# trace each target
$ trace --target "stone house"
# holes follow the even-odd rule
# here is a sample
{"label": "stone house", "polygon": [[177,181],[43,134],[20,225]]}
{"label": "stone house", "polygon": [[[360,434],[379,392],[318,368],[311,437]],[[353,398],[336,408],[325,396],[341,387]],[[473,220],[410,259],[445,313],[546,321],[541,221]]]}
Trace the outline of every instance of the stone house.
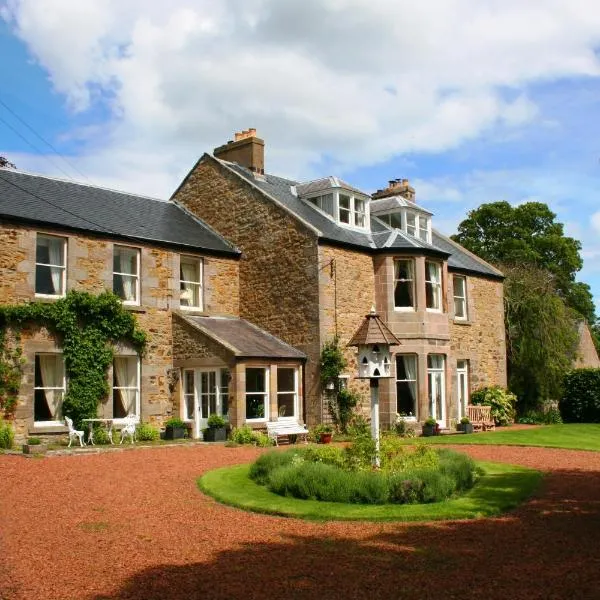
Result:
{"label": "stone house", "polygon": [[[463,415],[471,390],[487,385],[506,385],[506,355],[503,313],[503,274],[433,228],[432,214],[415,203],[415,191],[406,180],[395,180],[371,196],[334,176],[303,183],[264,173],[264,143],[253,129],[235,135],[235,139],[202,156],[172,196],[172,201],[203,220],[242,250],[239,266],[239,315],[305,353],[305,418],[310,426],[328,417],[318,372],[321,346],[337,334],[344,348],[372,306],[403,345],[395,348],[391,378],[380,383],[381,423],[385,427],[394,422],[397,412],[416,422],[433,415],[445,427]],[[368,384],[354,377],[357,371],[355,349],[345,348],[349,366],[344,376],[350,388],[362,392],[364,410],[369,408]]]}
{"label": "stone house", "polygon": [[[98,416],[118,420],[133,412],[143,421],[161,425],[169,416],[179,416],[188,422],[193,437],[200,437],[208,416],[214,412],[228,417],[234,427],[244,422],[261,423],[274,413],[290,418],[301,413],[304,354],[240,317],[239,278],[240,250],[178,204],[81,184],[0,168],[0,304],[15,304],[35,301],[54,302],[71,289],[96,293],[109,289],[121,296],[125,308],[135,313],[140,326],[148,335],[147,353],[140,359],[133,349],[123,344],[116,348],[114,362],[108,374],[111,393],[100,405]],[[23,378],[15,414],[15,426],[18,436],[64,433],[62,399],[68,384],[60,345],[46,329],[29,325],[22,333],[21,340],[25,361]]]}

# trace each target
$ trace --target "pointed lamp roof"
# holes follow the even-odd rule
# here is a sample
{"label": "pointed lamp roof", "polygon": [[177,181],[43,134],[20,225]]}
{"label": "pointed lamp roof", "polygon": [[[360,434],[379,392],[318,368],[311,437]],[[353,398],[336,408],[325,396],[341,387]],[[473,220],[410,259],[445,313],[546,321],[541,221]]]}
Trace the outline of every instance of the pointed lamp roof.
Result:
{"label": "pointed lamp roof", "polygon": [[373,307],[371,312],[366,316],[361,325],[348,344],[348,346],[356,346],[368,344],[376,344],[401,345],[400,341],[383,322]]}

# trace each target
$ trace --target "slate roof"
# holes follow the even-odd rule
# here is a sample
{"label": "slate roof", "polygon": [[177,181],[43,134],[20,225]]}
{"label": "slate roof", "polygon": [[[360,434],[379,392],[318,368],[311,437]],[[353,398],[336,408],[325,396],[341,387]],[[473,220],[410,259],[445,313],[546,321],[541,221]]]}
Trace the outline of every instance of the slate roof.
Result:
{"label": "slate roof", "polygon": [[246,320],[234,317],[208,317],[187,315],[179,311],[179,317],[196,329],[227,349],[237,358],[266,358],[304,360],[307,355]]}
{"label": "slate roof", "polygon": [[297,197],[292,190],[299,182],[267,174],[262,178],[256,178],[252,172],[236,163],[225,161],[207,155],[255,186],[267,195],[273,198],[309,226],[314,229],[321,239],[340,244],[369,250],[373,252],[380,252],[397,250],[405,252],[432,255],[447,258],[449,268],[495,278],[504,278],[501,272],[435,230],[432,233],[432,245],[390,227],[371,214],[371,232],[362,232],[342,227],[312,205]]}
{"label": "slate roof", "polygon": [[153,243],[235,256],[240,255],[238,250],[204,223],[186,212],[175,203],[74,182],[7,169],[0,169],[0,219],[96,233],[113,237]]}

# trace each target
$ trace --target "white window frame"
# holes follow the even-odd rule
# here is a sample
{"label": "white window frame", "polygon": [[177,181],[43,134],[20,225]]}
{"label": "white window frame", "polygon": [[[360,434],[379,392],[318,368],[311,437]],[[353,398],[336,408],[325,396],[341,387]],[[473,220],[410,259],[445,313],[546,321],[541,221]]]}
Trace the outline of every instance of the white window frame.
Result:
{"label": "white window frame", "polygon": [[[68,239],[65,237],[47,234],[38,232],[36,235],[36,243],[35,272],[34,277],[35,275],[34,287],[37,288],[37,270],[38,266],[43,267],[60,268],[62,269],[61,280],[61,284],[62,292],[58,294],[52,294],[38,293],[36,288],[35,296],[41,298],[60,298],[66,296],[67,278],[67,270],[68,258],[67,254],[68,250]],[[41,263],[37,263],[37,243],[40,238],[47,238],[62,240],[63,247],[64,265],[57,265]]]}
{"label": "white window frame", "polygon": [[[465,359],[458,359],[456,364],[457,388],[457,409],[458,420],[467,415],[466,414],[466,407],[469,403],[469,361]],[[461,402],[461,393],[462,391],[463,402]]]}
{"label": "white window frame", "polygon": [[[430,242],[430,219],[424,215],[418,215],[417,222],[418,222],[417,231],[418,235],[417,237],[423,241]],[[424,219],[425,223],[425,227],[424,228],[420,225]],[[422,233],[425,233],[424,238]]]}
{"label": "white window frame", "polygon": [[[266,366],[254,365],[246,366],[246,371],[249,369],[260,369],[264,370],[265,376],[265,392],[248,392],[245,383],[244,394],[244,418],[246,423],[257,423],[266,422],[269,420],[270,412],[270,368]],[[264,402],[265,406],[264,417],[260,418],[247,418],[247,397],[251,395],[262,395],[266,398]]]}
{"label": "white window frame", "polygon": [[[130,300],[120,299],[123,305],[139,306],[141,302],[141,287],[140,283],[141,279],[140,275],[141,267],[141,249],[137,247],[117,244],[113,244],[113,292],[115,292],[114,277],[117,275],[129,277],[135,277],[135,300]],[[114,262],[115,252],[117,248],[122,248],[136,251],[136,267],[137,273],[134,275],[127,273],[118,272],[114,271]]]}
{"label": "white window frame", "polygon": [[[125,422],[125,418],[120,417],[118,418],[114,418],[114,394],[115,390],[136,390],[135,412],[136,417],[141,420],[141,359],[139,355],[123,354],[125,355],[115,355],[113,358],[113,363],[112,367],[113,371],[113,383],[111,387],[112,392],[111,397],[111,409],[113,413],[113,424],[122,424]],[[137,384],[135,387],[127,386],[115,386],[114,383],[115,377],[114,368],[114,361],[118,358],[135,358],[137,366],[137,374],[136,372]]]}
{"label": "white window frame", "polygon": [[[361,231],[369,231],[370,207],[369,198],[354,194],[353,192],[343,189],[331,189],[328,191],[323,191],[317,194],[303,198],[306,202],[319,211],[338,224],[339,226]],[[329,195],[332,195],[333,213],[324,210],[322,198]],[[345,196],[349,198],[349,205],[347,209],[340,207],[340,196]],[[348,222],[342,222],[341,217],[341,211],[348,212]],[[362,202],[363,211],[361,212],[358,207]],[[363,225],[358,224],[362,217]]]}
{"label": "white window frame", "polygon": [[[197,410],[196,395],[196,372],[194,368],[183,368],[181,372],[181,408],[180,412],[182,421],[191,422],[195,420],[194,418]],[[186,392],[186,373],[192,373],[192,392]],[[188,397],[191,397],[192,407],[192,418],[189,418],[187,412],[187,403]]]}
{"label": "white window frame", "polygon": [[[443,313],[443,299],[442,295],[443,281],[443,271],[442,264],[436,261],[425,260],[425,286],[427,287],[428,284],[432,286],[432,290],[436,293],[438,301],[437,303],[440,308],[433,308],[426,306],[426,312]],[[428,277],[428,264],[436,265],[439,271],[439,283],[432,282]],[[427,293],[425,296],[427,302]]]}
{"label": "white window frame", "polygon": [[[418,359],[418,355],[414,353],[400,353],[395,355],[396,373],[396,383],[410,382],[414,382],[416,390],[414,401],[414,413],[415,414],[401,417],[407,421],[417,421],[418,414],[419,394],[419,379],[418,375],[419,371]],[[398,358],[408,356],[414,357],[415,373],[415,379],[398,379]],[[396,403],[396,410],[397,412],[398,406],[397,384],[395,391]]]}
{"label": "white window frame", "polygon": [[[190,256],[191,255],[180,255],[180,284],[179,288],[180,292],[180,307],[182,310],[203,311],[203,299],[204,287],[203,283],[204,277],[204,262],[202,258]],[[181,284],[187,284],[198,287],[198,298],[199,304],[190,306],[181,304],[181,298],[185,290],[181,290]],[[196,263],[198,270],[199,281],[189,281],[181,278],[181,262]]]}
{"label": "white window frame", "polygon": [[[394,260],[394,272],[393,293],[394,297],[393,302],[395,311],[404,312],[414,312],[416,309],[416,261],[412,258],[399,258]],[[398,282],[404,282],[408,281],[412,281],[413,306],[400,307],[395,305],[395,298],[396,286]],[[397,278],[396,275],[397,271],[396,264],[402,261],[412,263],[412,280]]]}
{"label": "white window frame", "polygon": [[[430,416],[434,417],[438,423],[441,425],[445,424],[446,414],[446,356],[442,354],[437,354],[433,353],[428,355],[427,360],[427,375],[428,397],[428,409],[430,412]],[[432,382],[434,381],[437,374],[441,374],[441,399],[440,412],[442,418],[438,419],[436,414],[431,413],[436,412],[437,404],[437,399],[434,400],[433,394],[435,390],[433,389]],[[429,358],[434,356],[442,358],[442,367],[429,367]]]}
{"label": "white window frame", "polygon": [[[378,214],[375,216],[392,229],[398,229],[406,234],[431,244],[432,243],[431,230],[431,217],[418,211],[403,207],[387,212]],[[393,225],[391,221],[392,217],[398,217],[400,221],[400,227]],[[410,232],[408,223],[409,219],[414,219],[414,226],[412,225],[409,227],[415,231]],[[426,228],[421,227],[421,219],[424,219],[426,223]],[[425,233],[425,238],[420,234]]]}
{"label": "white window frame", "polygon": [[34,392],[33,407],[34,427],[47,427],[51,426],[64,425],[64,420],[40,421],[35,421],[35,392],[38,390],[57,390],[62,391],[63,395],[61,405],[64,400],[64,396],[66,393],[66,369],[64,363],[64,355],[60,352],[41,352],[35,353],[34,360],[34,371],[35,369],[35,364],[37,356],[61,356],[63,361],[63,383],[62,387],[47,387],[35,386],[35,370],[34,373]]}
{"label": "white window frame", "polygon": [[279,388],[279,381],[277,378],[277,409],[279,414],[279,395],[288,395],[293,393],[294,397],[293,401],[294,411],[294,415],[287,415],[282,417],[278,415],[278,420],[283,421],[287,420],[294,421],[298,421],[299,405],[299,378],[298,367],[286,365],[281,365],[277,367],[277,373],[281,369],[286,369],[293,370],[294,374],[294,386],[293,390],[287,390],[281,391]]}
{"label": "white window frame", "polygon": [[[454,316],[455,320],[466,321],[468,320],[468,315],[467,290],[467,280],[466,276],[458,275],[453,275],[453,288],[454,310]],[[457,314],[457,300],[463,302],[464,308],[464,314],[461,316]],[[456,281],[461,279],[463,287],[463,295],[461,296],[457,294],[457,290]]]}

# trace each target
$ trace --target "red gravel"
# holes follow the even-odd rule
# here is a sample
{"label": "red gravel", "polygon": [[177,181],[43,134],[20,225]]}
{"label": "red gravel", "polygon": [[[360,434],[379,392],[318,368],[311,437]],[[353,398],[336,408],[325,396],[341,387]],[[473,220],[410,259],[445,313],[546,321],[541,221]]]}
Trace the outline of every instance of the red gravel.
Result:
{"label": "red gravel", "polygon": [[217,504],[197,491],[195,478],[210,468],[249,461],[259,453],[255,449],[193,446],[26,460],[17,456],[0,455],[0,599],[5,600],[203,598],[212,599],[321,598],[333,599],[408,598],[563,599],[600,597],[600,453],[534,448],[500,447],[463,447],[473,457],[538,467],[550,472],[539,495],[506,517],[485,520],[423,524],[316,523],[251,514]]}

